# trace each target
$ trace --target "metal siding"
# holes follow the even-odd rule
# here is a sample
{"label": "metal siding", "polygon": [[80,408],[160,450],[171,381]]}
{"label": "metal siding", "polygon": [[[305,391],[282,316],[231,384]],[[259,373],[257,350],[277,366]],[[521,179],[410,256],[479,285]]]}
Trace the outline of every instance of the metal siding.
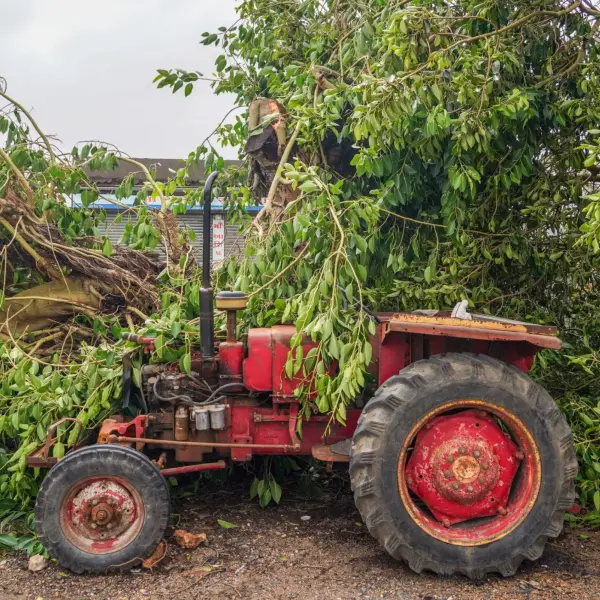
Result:
{"label": "metal siding", "polygon": [[[129,216],[125,213],[120,223],[116,223],[115,219],[122,211],[108,209],[106,212],[106,222],[101,224],[99,228],[101,235],[107,235],[113,245],[117,245],[120,241],[125,230],[126,223],[130,220],[135,224],[135,214]],[[196,233],[196,238],[193,243],[195,254],[200,262],[202,259],[202,249],[203,231],[202,212],[197,211],[196,211],[177,216],[177,220],[181,228],[188,228],[192,230]],[[222,214],[225,221],[225,256],[227,258],[233,254],[239,255],[243,250],[243,237],[238,232],[238,226],[235,224],[229,224],[225,214],[221,213],[215,214]],[[157,249],[159,253],[164,254],[163,245],[159,245]]]}

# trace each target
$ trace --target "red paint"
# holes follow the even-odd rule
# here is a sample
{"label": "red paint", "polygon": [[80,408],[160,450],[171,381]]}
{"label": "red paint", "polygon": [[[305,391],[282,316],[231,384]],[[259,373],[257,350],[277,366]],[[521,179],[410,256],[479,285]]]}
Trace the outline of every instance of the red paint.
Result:
{"label": "red paint", "polygon": [[[506,535],[516,527],[528,513],[538,493],[540,466],[537,458],[537,452],[523,424],[513,420],[507,415],[498,415],[511,430],[514,442],[509,440],[484,411],[468,409],[461,412],[435,417],[418,432],[413,452],[404,470],[399,470],[400,487],[407,485],[408,489],[426,503],[431,512],[425,510],[410,500],[411,505],[417,516],[412,515],[426,532],[447,542],[466,545],[487,543]],[[490,445],[499,469],[496,475],[492,474],[482,485],[484,492],[480,497],[474,497],[457,490],[458,495],[452,496],[445,485],[440,485],[434,471],[435,467],[444,469],[444,464],[436,461],[436,450],[454,439],[459,444],[471,444],[463,449],[467,453],[455,452],[453,464],[461,456],[472,455],[476,444]],[[499,507],[493,511],[491,507],[491,493]],[[452,527],[456,523],[461,523],[460,527]],[[450,482],[456,481],[453,473]],[[515,448],[519,454],[512,456]],[[518,468],[519,476],[515,477]]]}
{"label": "red paint", "polygon": [[140,437],[144,437],[146,427],[147,417],[146,415],[139,415],[130,421],[119,425],[115,428],[120,436],[127,436]]}
{"label": "red paint", "polygon": [[172,468],[166,469],[161,470],[161,474],[166,477],[169,476],[194,472],[212,470],[218,470],[226,468],[226,463],[223,461],[219,461],[212,463],[203,463]]}
{"label": "red paint", "polygon": [[272,342],[271,335],[272,337],[271,329],[263,328],[249,329],[248,336],[248,352],[243,364],[243,370],[244,384],[249,390],[256,391],[271,391],[272,387],[273,355],[271,347]]}
{"label": "red paint", "polygon": [[236,382],[242,380],[244,353],[244,346],[242,342],[222,342],[219,346],[219,372],[221,383]]}
{"label": "red paint", "polygon": [[[305,382],[301,372],[289,379],[284,369],[289,356],[291,339],[296,333],[296,328],[292,326],[281,325],[266,329],[250,329],[248,336],[248,355],[243,364],[244,383],[251,391],[272,391],[276,400],[293,399],[294,390]],[[305,335],[302,341],[303,355],[307,355],[308,351],[318,345]]]}
{"label": "red paint", "polygon": [[[268,447],[274,445],[294,445],[295,441],[290,434],[291,424],[294,418],[293,413],[289,408],[281,409],[276,405],[272,407],[259,408],[252,406],[234,404],[229,410],[229,420],[231,428],[221,433],[217,442],[239,442],[250,441],[254,444],[264,444],[264,448],[256,449],[239,449],[240,452],[232,453],[232,458],[237,461],[249,460],[252,455],[281,454],[281,449]],[[325,415],[317,415],[311,416],[310,421],[302,421],[302,437],[297,449],[291,448],[285,451],[286,454],[310,455],[315,444],[334,443],[351,437],[355,429],[361,410],[349,410],[347,416],[347,423],[345,427],[335,423],[331,424],[329,434],[324,438],[324,432],[327,425],[330,421],[330,417]]]}
{"label": "red paint", "polygon": [[489,414],[482,411],[468,410],[451,415],[435,417],[418,433],[414,449],[405,471],[408,485],[411,491],[424,501],[434,516],[441,521],[445,519],[452,524],[473,518],[495,515],[500,507],[506,506],[512,482],[520,463],[517,454],[518,448],[511,439],[507,438]]}
{"label": "red paint", "polygon": [[[381,385],[389,378],[397,374],[411,362],[411,354],[410,335],[401,333],[389,333],[380,344],[379,349],[379,385]],[[380,329],[384,325],[379,325]]]}

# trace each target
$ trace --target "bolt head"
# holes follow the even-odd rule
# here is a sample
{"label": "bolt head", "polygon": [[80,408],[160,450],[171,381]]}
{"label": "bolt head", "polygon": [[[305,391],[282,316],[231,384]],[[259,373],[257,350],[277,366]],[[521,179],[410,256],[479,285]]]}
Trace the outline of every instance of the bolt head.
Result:
{"label": "bolt head", "polygon": [[411,476],[408,476],[406,479],[408,485],[412,485],[413,484],[413,480]]}
{"label": "bolt head", "polygon": [[98,504],[98,500],[97,499],[93,499],[91,502],[92,506],[96,506]]}
{"label": "bolt head", "polygon": [[447,518],[446,517],[442,518],[442,521],[441,521],[444,527],[450,527],[451,525],[450,520]]}
{"label": "bolt head", "polygon": [[97,524],[96,523],[92,523],[91,526],[92,529],[96,529],[97,528]]}
{"label": "bolt head", "polygon": [[484,477],[480,477],[478,480],[478,482],[480,485],[484,485],[486,480],[485,479]]}
{"label": "bolt head", "polygon": [[485,471],[487,471],[488,470],[490,465],[489,464],[488,462],[483,462],[481,465],[481,469]]}
{"label": "bolt head", "polygon": [[497,509],[498,515],[499,513],[502,517],[503,516],[507,514],[507,511],[505,507],[499,506]]}
{"label": "bolt head", "polygon": [[523,460],[524,456],[524,453],[520,450],[515,453],[515,457],[519,460]]}
{"label": "bolt head", "polygon": [[444,473],[444,477],[448,479],[453,475],[451,473],[450,470],[446,470]]}
{"label": "bolt head", "polygon": [[455,458],[453,455],[448,455],[446,459],[446,461],[450,464],[452,464],[454,462]]}
{"label": "bolt head", "polygon": [[466,455],[467,451],[467,450],[464,446],[460,446],[458,450],[459,454],[462,456]]}
{"label": "bolt head", "polygon": [[474,491],[474,487],[471,485],[470,484],[467,488],[468,493],[469,492],[473,492]]}
{"label": "bolt head", "polygon": [[114,525],[113,523],[108,523],[107,525],[107,529],[112,529]]}
{"label": "bolt head", "polygon": [[460,484],[457,482],[456,482],[452,484],[452,488],[455,490],[459,490],[460,488]]}
{"label": "bolt head", "polygon": [[474,450],[473,455],[475,458],[479,458],[481,456],[481,452],[478,450]]}

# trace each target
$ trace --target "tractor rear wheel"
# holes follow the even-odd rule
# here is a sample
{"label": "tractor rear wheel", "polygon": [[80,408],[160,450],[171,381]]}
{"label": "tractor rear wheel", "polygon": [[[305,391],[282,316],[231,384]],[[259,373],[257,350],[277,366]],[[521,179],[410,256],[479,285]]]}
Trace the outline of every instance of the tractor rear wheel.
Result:
{"label": "tractor rear wheel", "polygon": [[70,453],[53,467],[44,479],[37,498],[35,514],[38,535],[51,556],[64,567],[76,573],[103,573],[111,569],[125,570],[137,564],[152,553],[163,537],[169,521],[170,499],[167,483],[157,467],[144,455],[128,447],[110,444],[87,447]]}
{"label": "tractor rear wheel", "polygon": [[548,537],[556,537],[562,531],[564,512],[573,502],[577,463],[570,430],[560,410],[548,394],[521,371],[486,355],[448,354],[416,362],[383,384],[366,406],[359,420],[353,440],[350,470],[355,502],[368,529],[393,557],[407,561],[411,569],[417,572],[426,570],[445,575],[461,573],[477,580],[494,571],[510,577],[525,558],[534,560],[540,557]]}

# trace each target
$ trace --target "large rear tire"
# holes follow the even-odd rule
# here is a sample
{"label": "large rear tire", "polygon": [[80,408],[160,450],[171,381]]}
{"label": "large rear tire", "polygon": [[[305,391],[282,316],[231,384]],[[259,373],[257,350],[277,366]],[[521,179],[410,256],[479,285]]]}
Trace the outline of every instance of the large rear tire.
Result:
{"label": "large rear tire", "polygon": [[132,567],[151,554],[162,539],[169,522],[170,500],[168,485],[157,467],[144,455],[128,447],[110,444],[87,447],[70,453],[53,467],[44,480],[38,495],[35,512],[37,533],[50,555],[64,567],[76,573],[103,573],[111,569],[125,570]]}
{"label": "large rear tire", "polygon": [[461,573],[474,580],[496,572],[506,576],[512,576],[524,559],[536,560],[541,556],[547,538],[558,536],[562,529],[565,510],[573,503],[577,463],[571,433],[563,415],[548,393],[519,370],[485,355],[449,354],[416,362],[383,384],[364,409],[354,435],[350,471],[356,505],[370,532],[393,557],[407,561],[411,569],[417,572],[426,570],[445,575]]}

